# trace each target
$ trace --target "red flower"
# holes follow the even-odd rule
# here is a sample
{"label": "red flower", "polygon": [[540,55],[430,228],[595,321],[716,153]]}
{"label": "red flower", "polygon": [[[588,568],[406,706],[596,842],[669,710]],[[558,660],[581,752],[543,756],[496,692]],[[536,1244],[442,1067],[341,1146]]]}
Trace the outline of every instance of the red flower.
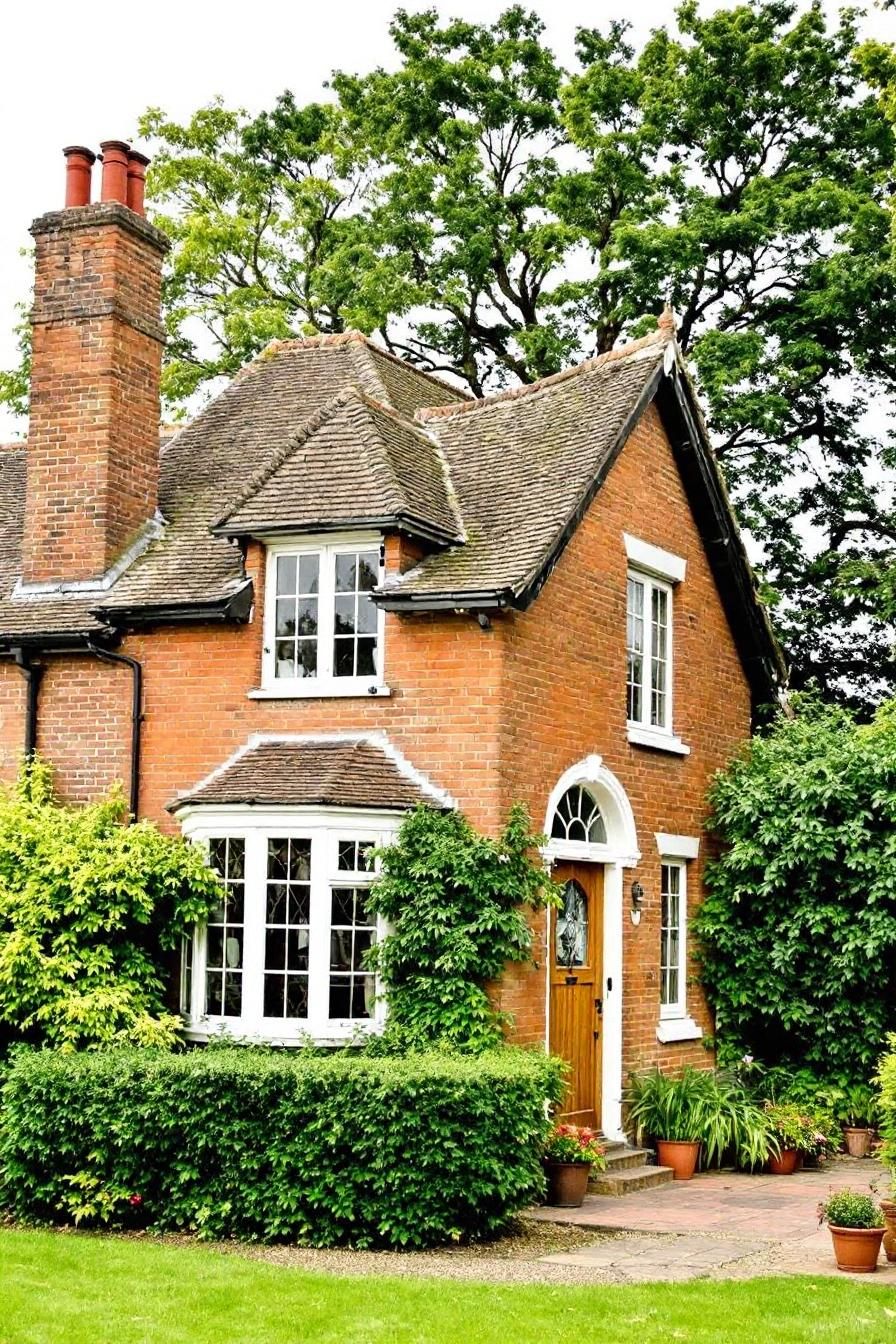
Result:
{"label": "red flower", "polygon": [[143,1199],[140,1194],[134,1194],[129,1197],[129,1202],[132,1206],[137,1207],[142,1205]]}

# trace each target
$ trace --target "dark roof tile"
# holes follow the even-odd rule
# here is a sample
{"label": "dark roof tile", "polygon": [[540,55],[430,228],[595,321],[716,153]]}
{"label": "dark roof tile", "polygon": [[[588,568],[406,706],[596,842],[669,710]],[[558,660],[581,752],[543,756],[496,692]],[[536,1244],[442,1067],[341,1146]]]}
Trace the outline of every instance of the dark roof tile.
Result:
{"label": "dark roof tile", "polygon": [[421,804],[442,807],[452,805],[448,796],[429,784],[382,738],[305,738],[251,738],[244,748],[204,780],[168,804],[172,812],[187,805],[257,804],[261,805],[328,806],[406,810]]}

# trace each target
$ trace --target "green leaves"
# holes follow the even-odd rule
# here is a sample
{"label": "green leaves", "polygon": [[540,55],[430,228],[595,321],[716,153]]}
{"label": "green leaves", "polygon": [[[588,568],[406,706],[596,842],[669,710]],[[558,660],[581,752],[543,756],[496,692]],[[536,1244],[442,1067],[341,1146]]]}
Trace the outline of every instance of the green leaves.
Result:
{"label": "green leaves", "polygon": [[542,1191],[541,1149],[549,1127],[547,1108],[562,1092],[560,1063],[538,1052],[506,1049],[472,1059],[427,1055],[403,1060],[220,1048],[183,1054],[122,1050],[67,1055],[48,1051],[19,1053],[5,1078],[0,1127],[0,1204],[19,1219],[130,1225],[137,1195],[140,1218],[160,1230],[192,1230],[202,1236],[297,1241],[315,1245],[418,1247],[493,1235]]}
{"label": "green leaves", "polygon": [[708,893],[694,923],[702,944],[702,979],[714,1009],[722,1059],[735,1059],[745,1052],[792,1071],[806,1064],[821,1079],[838,1087],[867,1082],[888,1032],[896,1026],[896,846],[892,843],[896,810],[896,726],[892,701],[882,707],[870,725],[858,725],[847,711],[798,698],[792,715],[781,715],[768,732],[754,739],[747,752],[716,778],[711,790],[712,823],[723,849],[707,872]]}
{"label": "green leaves", "polygon": [[119,1042],[170,1047],[181,1021],[165,1010],[165,961],[185,931],[204,919],[218,898],[218,882],[197,848],[160,834],[149,821],[126,826],[124,801],[118,795],[84,808],[62,807],[54,799],[49,767],[37,760],[24,764],[16,785],[0,793],[0,1021],[9,1038],[46,1042],[71,1051]]}
{"label": "green leaves", "polygon": [[380,852],[381,871],[366,902],[371,912],[387,921],[392,931],[371,950],[370,964],[381,976],[390,1005],[386,1036],[398,1045],[417,1047],[437,1045],[476,1052],[501,1042],[505,1020],[493,1007],[485,985],[501,976],[508,961],[524,961],[531,956],[532,935],[524,911],[542,908],[554,899],[554,886],[532,853],[540,838],[531,834],[526,810],[516,804],[500,841],[483,837],[456,811],[440,813],[422,807],[404,819],[395,844]]}

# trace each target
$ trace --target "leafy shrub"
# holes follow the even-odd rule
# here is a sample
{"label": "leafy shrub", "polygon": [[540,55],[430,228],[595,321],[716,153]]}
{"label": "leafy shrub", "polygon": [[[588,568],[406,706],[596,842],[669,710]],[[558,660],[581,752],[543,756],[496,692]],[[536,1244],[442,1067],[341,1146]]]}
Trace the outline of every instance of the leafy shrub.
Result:
{"label": "leafy shrub", "polygon": [[763,1109],[751,1098],[743,1085],[733,1074],[688,1068],[676,1077],[656,1069],[631,1077],[626,1096],[629,1123],[633,1126],[639,1139],[647,1135],[652,1139],[702,1143],[706,1165],[721,1162],[723,1155],[731,1152],[741,1165],[752,1167],[761,1164],[776,1147]]}
{"label": "leafy shrub", "polygon": [[14,786],[0,790],[0,1020],[10,1036],[46,1042],[68,1048],[84,1048],[121,1041],[142,1045],[171,1045],[179,1020],[165,1012],[164,957],[190,925],[205,918],[219,897],[219,884],[197,848],[161,834],[149,821],[125,826],[126,810],[120,795],[88,807],[63,807],[54,798],[49,767],[35,760],[24,765]]}
{"label": "leafy shrub", "polygon": [[869,1079],[888,1032],[896,1021],[896,701],[883,706],[870,724],[860,725],[845,711],[798,697],[794,717],[780,716],[767,734],[754,738],[745,754],[717,777],[711,789],[712,824],[724,850],[707,872],[708,893],[694,924],[702,942],[702,979],[716,1017],[720,1058],[726,1064],[748,1052],[767,1064],[794,1071],[808,1066],[821,1082],[845,1089]]}
{"label": "leafy shrub", "polygon": [[541,1155],[549,1127],[545,1104],[560,1099],[562,1065],[540,1053],[508,1048],[474,1057],[436,1055],[394,1059],[259,1052],[220,1048],[176,1054],[127,1049],[67,1055],[57,1051],[25,1052],[14,1060],[4,1085],[0,1126],[0,1200],[16,1218],[126,1225],[134,1219],[134,1196],[143,1220],[159,1229],[190,1229],[206,1236],[296,1240],[316,1245],[423,1246],[494,1233],[543,1190]]}
{"label": "leafy shrub", "polygon": [[845,1189],[832,1193],[826,1201],[819,1205],[819,1222],[827,1221],[830,1226],[843,1228],[864,1229],[878,1228],[884,1226],[885,1221],[881,1210],[872,1195],[849,1189]]}
{"label": "leafy shrub", "polygon": [[508,962],[531,958],[532,935],[524,912],[554,902],[556,889],[533,851],[542,838],[532,834],[526,809],[516,805],[498,842],[477,833],[462,814],[419,808],[404,819],[395,843],[380,852],[382,870],[369,895],[366,907],[389,922],[393,930],[371,950],[369,964],[379,972],[388,998],[390,1014],[386,1031],[387,1041],[414,1049],[444,1044],[459,1050],[485,1050],[500,1042],[507,1019],[496,1011],[487,993],[487,983],[500,977]]}
{"label": "leafy shrub", "polygon": [[893,1188],[896,1193],[896,1034],[891,1034],[888,1039],[889,1051],[881,1058],[875,1080],[879,1101],[879,1131],[882,1139],[881,1158],[889,1167],[893,1177]]}

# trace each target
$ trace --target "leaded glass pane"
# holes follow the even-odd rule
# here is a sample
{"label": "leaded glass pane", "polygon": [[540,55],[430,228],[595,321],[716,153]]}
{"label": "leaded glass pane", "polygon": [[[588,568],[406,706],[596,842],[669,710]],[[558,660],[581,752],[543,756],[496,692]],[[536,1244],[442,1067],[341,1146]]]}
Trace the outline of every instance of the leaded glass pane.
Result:
{"label": "leaded glass pane", "polygon": [[555,946],[556,961],[558,965],[570,969],[586,965],[588,953],[588,905],[587,894],[578,882],[571,879],[565,885],[562,896],[563,904],[557,914]]}
{"label": "leaded glass pane", "polygon": [[245,841],[240,837],[218,837],[209,841],[209,860],[224,887],[223,901],[209,916],[206,937],[205,1014],[239,1016],[242,1010],[242,990],[244,931],[244,891]]}
{"label": "leaded glass pane", "polygon": [[[329,1014],[332,1019],[363,1019],[372,1016],[374,1005],[374,978],[364,965],[364,959],[375,938],[372,919],[365,910],[366,886],[339,886],[331,888],[330,971]],[[339,868],[361,871],[372,847],[369,842],[341,841],[339,848]]]}
{"label": "leaded glass pane", "polygon": [[267,858],[264,999],[264,1016],[279,1018],[302,1018],[307,1016],[308,951],[310,934],[310,877],[311,843],[310,839],[286,837],[269,839]]}

